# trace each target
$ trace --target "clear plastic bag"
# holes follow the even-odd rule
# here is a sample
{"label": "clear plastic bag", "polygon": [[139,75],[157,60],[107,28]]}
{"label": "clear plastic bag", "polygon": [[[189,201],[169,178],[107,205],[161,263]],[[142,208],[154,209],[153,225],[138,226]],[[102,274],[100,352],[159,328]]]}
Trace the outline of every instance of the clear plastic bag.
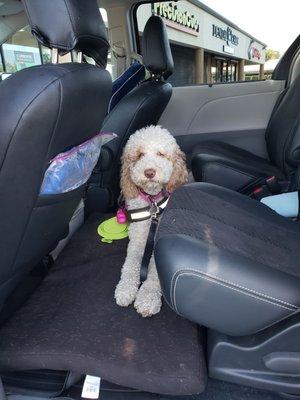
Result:
{"label": "clear plastic bag", "polygon": [[117,135],[111,132],[101,132],[96,136],[66,152],[58,154],[54,159],[52,159],[48,168],[45,173],[40,192],[41,195],[47,195],[64,193],[75,189],[87,182],[98,160],[102,146],[117,136]]}

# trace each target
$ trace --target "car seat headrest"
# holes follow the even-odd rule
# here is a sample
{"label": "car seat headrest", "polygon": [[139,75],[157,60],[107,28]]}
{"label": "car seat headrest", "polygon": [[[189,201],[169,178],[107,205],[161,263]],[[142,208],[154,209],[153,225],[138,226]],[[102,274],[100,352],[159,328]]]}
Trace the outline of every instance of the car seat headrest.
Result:
{"label": "car seat headrest", "polygon": [[174,64],[169,41],[165,25],[163,21],[160,17],[156,16],[151,16],[147,22],[144,29],[142,40],[142,49],[143,63],[148,70],[154,75],[161,76],[166,79],[173,73],[174,68]]}
{"label": "car seat headrest", "polygon": [[106,67],[109,45],[107,37],[106,28],[98,7],[97,0],[52,0],[48,1],[42,0],[23,0],[24,5],[31,28],[33,34],[41,44],[47,47],[57,49],[61,56],[73,50],[79,51],[88,56],[94,59],[96,63],[104,68]]}

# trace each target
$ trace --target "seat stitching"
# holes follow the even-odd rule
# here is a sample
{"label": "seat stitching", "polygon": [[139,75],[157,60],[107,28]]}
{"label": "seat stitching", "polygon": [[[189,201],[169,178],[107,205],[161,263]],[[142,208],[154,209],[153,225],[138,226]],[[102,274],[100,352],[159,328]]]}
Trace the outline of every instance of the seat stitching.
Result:
{"label": "seat stitching", "polygon": [[178,309],[176,301],[176,289],[178,281],[178,279],[184,275],[190,275],[202,278],[203,279],[210,282],[215,283],[220,286],[224,287],[236,292],[241,293],[249,297],[251,297],[266,303],[268,303],[283,309],[290,311],[298,311],[298,306],[296,309],[285,306],[286,305],[279,304],[265,298],[260,297],[252,293],[247,293],[246,291],[238,289],[236,284],[235,287],[232,287],[227,284],[223,283],[212,278],[201,275],[200,271],[190,272],[180,271],[177,275],[174,285],[173,290],[173,300],[172,302],[176,312],[178,312]]}
{"label": "seat stitching", "polygon": [[[274,268],[278,270],[281,270],[278,268],[274,267],[265,261],[257,261],[261,264],[266,266],[270,268]],[[225,247],[221,245],[217,245],[219,246],[215,246],[216,248],[221,249],[227,252],[232,253],[232,251]],[[248,260],[253,261],[253,259],[246,255],[242,254],[241,255],[242,257]],[[192,234],[186,233],[183,234],[193,239],[195,239],[195,238]],[[300,277],[293,272],[290,273],[290,274],[298,278]]]}
{"label": "seat stitching", "polygon": [[176,275],[182,273],[191,271],[201,275],[204,275],[210,278],[218,280],[223,283],[238,287],[238,288],[252,293],[256,295],[261,296],[267,299],[281,303],[284,305],[288,306],[297,310],[299,307],[295,305],[285,301],[277,298],[255,290],[239,284],[238,283],[227,280],[216,275],[201,271],[191,268],[187,268],[189,269],[183,269],[178,271],[173,275],[171,283],[172,286],[172,284]]}
{"label": "seat stitching", "polygon": [[[56,84],[58,81],[59,89],[59,102],[58,107],[57,118],[53,125],[52,134],[50,138],[50,142],[48,143],[47,150],[47,155],[49,149],[52,138],[55,133],[57,127],[58,121],[58,116],[60,115],[62,104],[62,90],[60,81],[62,77],[58,77],[45,86],[30,102],[26,107],[23,112],[18,121],[13,133],[9,146],[10,147],[13,139],[19,127],[20,122],[27,111],[38,98],[41,95],[52,85]],[[18,242],[16,249],[15,255],[12,261],[12,265],[13,273],[17,272],[15,266],[19,251],[23,243],[24,238],[26,234],[31,217],[32,217],[33,211],[38,200],[36,199],[27,217],[26,222],[24,225],[23,233]],[[4,165],[9,148],[8,148],[2,165]],[[67,74],[66,73],[63,77]]]}

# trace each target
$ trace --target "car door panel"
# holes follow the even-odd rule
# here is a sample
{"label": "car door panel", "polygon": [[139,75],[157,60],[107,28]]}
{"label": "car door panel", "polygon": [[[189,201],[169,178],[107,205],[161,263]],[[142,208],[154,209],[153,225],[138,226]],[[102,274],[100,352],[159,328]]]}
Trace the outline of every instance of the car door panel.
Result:
{"label": "car door panel", "polygon": [[285,87],[285,81],[267,80],[269,81],[244,82],[196,86],[178,87],[173,88],[173,92],[170,102],[161,117],[159,123],[170,130],[184,150],[189,154],[195,145],[202,141],[211,140],[220,140],[243,148],[263,157],[266,157],[266,149],[264,135],[271,113],[279,95]]}

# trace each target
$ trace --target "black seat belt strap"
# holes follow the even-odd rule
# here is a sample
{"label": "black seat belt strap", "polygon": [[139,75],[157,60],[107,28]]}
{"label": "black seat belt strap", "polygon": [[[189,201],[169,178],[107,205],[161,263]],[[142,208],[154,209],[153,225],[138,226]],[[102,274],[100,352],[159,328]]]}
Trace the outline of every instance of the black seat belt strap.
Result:
{"label": "black seat belt strap", "polygon": [[145,281],[147,278],[148,273],[148,269],[154,246],[154,243],[155,235],[158,223],[158,219],[156,217],[152,217],[149,231],[145,248],[141,264],[140,271],[140,279],[141,283]]}

